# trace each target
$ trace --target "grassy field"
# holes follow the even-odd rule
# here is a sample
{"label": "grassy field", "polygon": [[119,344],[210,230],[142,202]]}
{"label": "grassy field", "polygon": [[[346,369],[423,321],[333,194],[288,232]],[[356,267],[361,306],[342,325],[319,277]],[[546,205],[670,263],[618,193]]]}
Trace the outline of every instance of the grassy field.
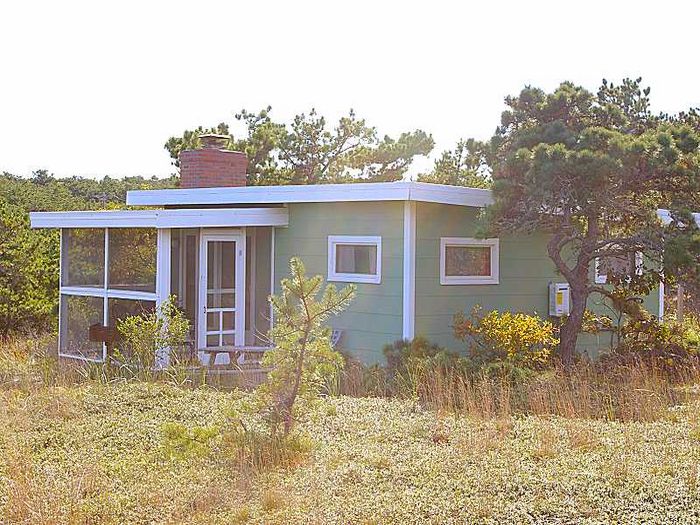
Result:
{"label": "grassy field", "polygon": [[699,523],[700,515],[700,405],[673,407],[656,422],[609,422],[592,420],[532,417],[476,419],[426,411],[412,401],[343,397],[324,400],[308,412],[299,429],[311,445],[295,465],[253,474],[238,471],[223,444],[214,440],[203,453],[174,456],[165,443],[164,424],[178,422],[188,427],[232,424],[230,416],[246,403],[246,395],[139,382],[110,384],[86,383],[71,386],[33,387],[5,383],[0,393],[0,523],[558,523]]}

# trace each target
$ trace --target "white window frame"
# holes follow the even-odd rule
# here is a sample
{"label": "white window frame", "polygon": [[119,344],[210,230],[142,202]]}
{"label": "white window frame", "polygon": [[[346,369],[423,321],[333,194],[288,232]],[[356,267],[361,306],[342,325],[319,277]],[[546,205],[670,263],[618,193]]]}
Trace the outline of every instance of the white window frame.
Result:
{"label": "white window frame", "polygon": [[[600,259],[599,257],[596,257],[594,261],[594,280],[595,284],[607,284],[607,274],[603,274],[599,273]],[[638,250],[635,254],[635,275],[640,276],[643,274],[643,269],[644,265],[643,258],[643,253]]]}
{"label": "white window frame", "polygon": [[[137,300],[154,302],[157,308],[159,301],[159,293],[133,291],[109,288],[109,235],[111,228],[93,228],[104,230],[104,283],[102,287],[79,287],[63,286],[63,270],[64,248],[63,242],[64,230],[73,228],[61,228],[60,233],[61,246],[59,259],[60,267],[60,274],[59,293],[61,302],[63,296],[77,296],[101,298],[103,302],[103,313],[102,324],[107,325],[109,321],[109,299],[116,299]],[[61,324],[66,321],[62,319],[62,308],[59,303],[59,324],[58,353],[59,357],[99,363],[106,361],[107,353],[107,347],[103,342],[101,359],[96,359],[74,354],[66,354],[61,351],[62,347],[61,334],[62,329]],[[156,270],[156,287],[158,284],[158,278],[161,269],[159,266]],[[157,246],[157,250],[161,251],[161,246]],[[158,242],[162,240],[159,235]]]}
{"label": "white window frame", "polygon": [[[382,272],[382,240],[381,236],[360,236],[338,235],[330,235],[328,238],[328,265],[327,280],[337,282],[346,282],[372,284],[380,284]],[[369,274],[347,273],[336,272],[336,245],[375,246],[377,259],[376,264],[376,274]]]}
{"label": "white window frame", "polygon": [[[499,284],[499,252],[500,244],[498,238],[481,239],[462,237],[442,237],[440,240],[440,285],[495,285]],[[446,248],[451,246],[470,247],[489,247],[491,251],[490,257],[491,265],[491,274],[488,276],[446,276]]]}

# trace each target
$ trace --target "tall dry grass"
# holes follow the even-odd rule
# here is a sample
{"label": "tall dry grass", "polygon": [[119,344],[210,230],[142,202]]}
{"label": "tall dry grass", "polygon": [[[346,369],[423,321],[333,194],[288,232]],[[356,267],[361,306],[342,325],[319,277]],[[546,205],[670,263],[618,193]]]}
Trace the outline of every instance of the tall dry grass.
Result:
{"label": "tall dry grass", "polygon": [[653,421],[667,416],[670,407],[686,403],[698,397],[697,385],[700,385],[700,367],[696,364],[688,364],[670,371],[662,366],[642,361],[638,361],[605,366],[583,361],[568,371],[558,366],[519,380],[508,377],[495,377],[484,372],[470,373],[458,367],[437,366],[426,360],[415,360],[394,376],[380,367],[365,368],[353,362],[343,371],[339,389],[345,395],[416,398],[428,409],[445,410],[478,418],[501,418],[516,415],[532,415],[625,421]]}

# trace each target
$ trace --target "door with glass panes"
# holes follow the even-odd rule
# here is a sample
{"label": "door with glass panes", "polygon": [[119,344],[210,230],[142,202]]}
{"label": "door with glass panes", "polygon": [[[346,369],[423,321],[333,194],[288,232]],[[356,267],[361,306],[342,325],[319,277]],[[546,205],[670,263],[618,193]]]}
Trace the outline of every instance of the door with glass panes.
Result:
{"label": "door with glass panes", "polygon": [[203,230],[200,239],[200,279],[199,294],[198,347],[202,349],[231,346],[243,346],[245,339],[245,296],[245,231],[225,231],[215,232]]}

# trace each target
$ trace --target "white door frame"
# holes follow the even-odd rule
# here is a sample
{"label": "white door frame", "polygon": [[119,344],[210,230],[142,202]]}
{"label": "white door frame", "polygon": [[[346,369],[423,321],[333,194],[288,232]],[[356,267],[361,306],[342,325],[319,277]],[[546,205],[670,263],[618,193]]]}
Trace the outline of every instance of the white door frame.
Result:
{"label": "white door frame", "polygon": [[236,257],[235,266],[236,270],[235,293],[235,327],[234,341],[236,346],[245,346],[245,285],[246,281],[245,270],[246,246],[246,235],[245,228],[239,229],[202,229],[200,233],[199,279],[198,324],[197,344],[199,349],[206,348],[206,334],[207,274],[208,270],[207,243],[211,241],[221,241],[236,242]]}

